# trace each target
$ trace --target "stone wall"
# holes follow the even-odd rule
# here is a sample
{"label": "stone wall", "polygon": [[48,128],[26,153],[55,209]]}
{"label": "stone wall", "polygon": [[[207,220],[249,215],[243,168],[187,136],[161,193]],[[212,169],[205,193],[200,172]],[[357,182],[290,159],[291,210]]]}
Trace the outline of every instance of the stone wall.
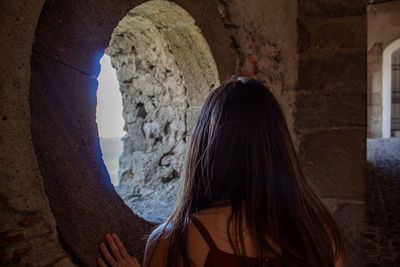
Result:
{"label": "stone wall", "polygon": [[[96,79],[99,69],[98,60],[108,44],[113,30],[118,23],[131,9],[145,1],[77,1],[47,1],[41,11],[43,1],[5,0],[0,3],[1,39],[0,49],[2,60],[0,79],[1,106],[1,146],[0,155],[2,180],[0,190],[1,212],[1,238],[0,265],[36,263],[45,265],[55,263],[71,265],[66,249],[78,265],[94,265],[99,254],[97,246],[106,232],[116,232],[122,237],[130,253],[140,258],[143,252],[145,237],[153,225],[136,216],[123,202],[114,190],[102,161],[94,116],[95,112]],[[244,5],[241,1],[208,1],[180,0],[176,2],[192,16],[209,44],[222,80],[237,72],[261,79],[268,85],[283,105],[308,175],[334,211],[345,234],[348,251],[348,266],[360,266],[364,264],[360,245],[362,232],[366,125],[365,120],[366,72],[365,1],[300,1],[297,9],[296,2],[251,0]],[[298,53],[300,58],[298,68],[296,57]],[[296,28],[297,11],[299,23]],[[299,80],[297,85],[297,68]]]}
{"label": "stone wall", "polygon": [[367,12],[368,24],[368,138],[378,138],[382,137],[382,81],[382,58],[384,49],[393,42],[400,38],[400,1],[392,1],[394,2],[382,3],[368,6]]}
{"label": "stone wall", "polygon": [[368,31],[368,45],[367,43],[368,50],[372,48],[374,44],[378,43],[382,43],[382,47],[385,48],[391,43],[400,37],[400,19],[399,15],[400,9],[400,1],[391,1],[391,2],[369,5],[367,9]]}
{"label": "stone wall", "polygon": [[[154,225],[137,216],[122,200],[112,185],[102,160],[95,118],[97,78],[99,71],[99,59],[108,45],[113,31],[121,19],[131,10],[144,1],[119,1],[117,6],[113,1],[104,1],[100,3],[88,1],[65,2],[47,1],[44,6],[37,26],[31,59],[32,67],[30,94],[31,131],[37,160],[43,180],[50,207],[57,223],[57,229],[62,242],[79,265],[94,265],[99,252],[96,244],[103,240],[105,232],[114,232],[121,236],[130,253],[141,260],[147,235]],[[227,76],[231,72],[232,61],[229,51],[229,41],[223,30],[223,24],[219,19],[215,5],[211,2],[185,1],[186,9],[201,27],[203,35],[210,45],[220,75]]]}
{"label": "stone wall", "polygon": [[161,222],[168,217],[174,205],[178,180],[181,176],[186,148],[195,119],[205,99],[211,90],[219,85],[218,71],[208,45],[192,17],[176,4],[165,1],[150,1],[137,7],[128,13],[114,30],[107,53],[111,58],[112,63],[117,72],[123,104],[124,129],[127,133],[123,138],[123,153],[120,158],[119,181],[118,192],[127,204],[140,216],[150,221]]}
{"label": "stone wall", "polygon": [[297,145],[297,139],[293,132],[294,119],[293,115],[295,111],[294,105],[295,97],[295,90],[297,83],[298,70],[297,59],[297,29],[296,25],[297,13],[297,1],[282,0],[265,1],[261,0],[245,1],[236,0],[230,1],[222,0],[218,2],[218,10],[231,40],[231,46],[232,54],[235,55],[235,72],[245,76],[256,78],[264,83],[273,93],[281,105],[294,141]]}
{"label": "stone wall", "polygon": [[300,143],[299,149],[302,163],[305,172],[322,196],[325,202],[332,209],[345,238],[347,257],[346,266],[364,266],[365,262],[363,232],[365,203],[364,198],[365,191],[366,147],[366,50],[367,40],[366,1],[362,0],[348,2],[336,1],[313,1],[303,0],[299,1],[298,28],[299,78],[296,96],[295,131]]}
{"label": "stone wall", "polygon": [[22,264],[23,265],[35,264],[42,266],[51,264],[68,266],[73,264],[59,242],[56,227],[56,223],[50,210],[33,147],[30,133],[28,91],[30,83],[30,57],[36,24],[44,1],[28,1],[0,1],[0,22],[2,26],[0,30],[0,55],[1,59],[0,74],[0,178],[0,266]]}
{"label": "stone wall", "polygon": [[383,52],[382,43],[375,43],[368,51],[368,92],[368,111],[367,115],[368,125],[368,129],[367,138],[377,138],[382,137],[382,68]]}

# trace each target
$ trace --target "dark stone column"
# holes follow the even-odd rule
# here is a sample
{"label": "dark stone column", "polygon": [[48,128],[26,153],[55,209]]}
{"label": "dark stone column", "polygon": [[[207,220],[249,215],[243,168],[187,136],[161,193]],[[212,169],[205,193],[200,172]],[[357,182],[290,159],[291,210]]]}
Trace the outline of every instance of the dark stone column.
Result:
{"label": "dark stone column", "polygon": [[363,242],[364,208],[366,153],[366,107],[367,85],[366,54],[367,32],[366,11],[367,1],[361,0],[348,2],[340,1],[319,1],[301,0],[298,7],[299,81],[296,97],[295,131],[300,141],[299,149],[305,172],[334,214],[345,238],[347,254],[346,266],[364,266]]}

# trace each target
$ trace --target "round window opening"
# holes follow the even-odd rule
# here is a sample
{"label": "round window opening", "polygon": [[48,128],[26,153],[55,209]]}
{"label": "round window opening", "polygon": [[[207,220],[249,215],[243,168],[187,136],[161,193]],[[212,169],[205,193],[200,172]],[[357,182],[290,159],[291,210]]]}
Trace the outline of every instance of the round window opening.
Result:
{"label": "round window opening", "polygon": [[[107,131],[98,120],[102,111],[102,101],[98,99],[97,113],[103,156],[116,190],[128,206],[140,216],[150,221],[161,222],[168,217],[174,205],[178,182],[181,176],[187,144],[197,115],[208,93],[219,84],[218,72],[209,47],[192,17],[184,10],[172,2],[156,0],[147,2],[133,9],[122,19],[114,30],[108,47],[104,53],[110,57],[112,66],[115,70],[122,99],[123,132],[117,129],[123,135],[120,143],[119,138],[101,138],[108,136],[101,131]],[[103,90],[117,90],[107,85]],[[103,83],[99,77],[99,91]],[[107,111],[106,116],[116,111]],[[107,68],[102,64],[102,72]],[[112,124],[108,127],[119,127]]]}

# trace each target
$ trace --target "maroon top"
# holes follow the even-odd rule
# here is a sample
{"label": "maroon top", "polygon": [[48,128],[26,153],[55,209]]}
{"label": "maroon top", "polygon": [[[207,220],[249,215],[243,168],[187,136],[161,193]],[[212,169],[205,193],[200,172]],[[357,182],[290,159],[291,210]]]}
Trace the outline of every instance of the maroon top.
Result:
{"label": "maroon top", "polygon": [[210,248],[206,261],[204,265],[206,267],[222,267],[227,266],[231,267],[242,266],[265,266],[268,261],[268,259],[261,263],[258,259],[242,256],[237,255],[226,252],[219,249],[218,248],[210,235],[202,223],[198,219],[191,215],[190,218]]}

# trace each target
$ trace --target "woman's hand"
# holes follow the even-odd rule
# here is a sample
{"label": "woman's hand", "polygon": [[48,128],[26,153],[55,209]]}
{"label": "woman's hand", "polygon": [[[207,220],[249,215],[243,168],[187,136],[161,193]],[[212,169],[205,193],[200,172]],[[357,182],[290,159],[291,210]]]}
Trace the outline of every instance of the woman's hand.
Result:
{"label": "woman's hand", "polygon": [[99,247],[103,256],[105,260],[105,262],[100,256],[97,261],[99,266],[104,267],[110,266],[129,267],[141,267],[135,257],[129,255],[126,250],[123,244],[119,238],[116,234],[109,235],[108,233],[104,236],[111,251],[111,255],[106,245],[103,243],[100,244]]}

